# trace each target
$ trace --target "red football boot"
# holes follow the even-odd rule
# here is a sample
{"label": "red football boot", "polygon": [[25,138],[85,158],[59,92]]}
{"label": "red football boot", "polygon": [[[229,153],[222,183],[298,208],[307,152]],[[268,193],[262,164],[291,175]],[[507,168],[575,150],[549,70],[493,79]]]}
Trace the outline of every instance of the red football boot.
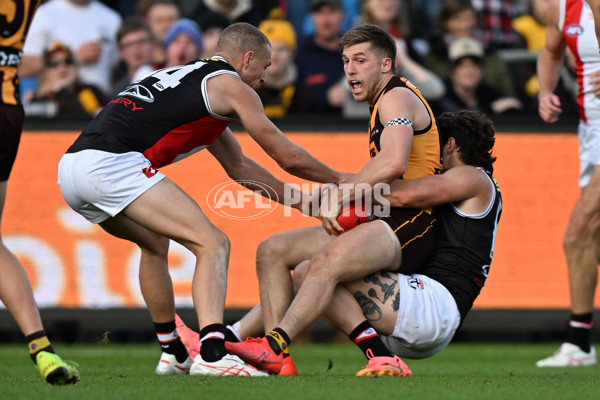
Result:
{"label": "red football boot", "polygon": [[358,371],[356,375],[359,376],[412,376],[412,372],[410,369],[398,356],[395,355],[391,357],[383,356],[373,357],[369,358],[368,364]]}
{"label": "red football boot", "polygon": [[266,338],[262,337],[263,338],[248,338],[243,342],[225,342],[226,347],[229,352],[238,356],[247,363],[263,371],[267,371],[273,374],[278,374],[283,368],[283,353],[276,354],[269,344]]}

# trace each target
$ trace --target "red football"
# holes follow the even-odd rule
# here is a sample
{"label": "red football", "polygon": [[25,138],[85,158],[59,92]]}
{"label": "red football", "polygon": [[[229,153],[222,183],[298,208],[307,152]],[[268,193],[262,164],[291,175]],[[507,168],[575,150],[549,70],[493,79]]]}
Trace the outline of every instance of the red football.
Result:
{"label": "red football", "polygon": [[347,231],[361,224],[369,221],[368,216],[368,212],[364,208],[357,210],[354,202],[352,202],[346,206],[342,206],[342,210],[337,218],[338,224],[346,231]]}

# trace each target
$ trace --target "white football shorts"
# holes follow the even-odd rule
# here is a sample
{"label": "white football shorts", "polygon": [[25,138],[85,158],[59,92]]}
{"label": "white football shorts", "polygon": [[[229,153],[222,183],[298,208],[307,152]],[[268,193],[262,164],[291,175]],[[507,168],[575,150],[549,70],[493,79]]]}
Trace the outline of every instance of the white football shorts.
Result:
{"label": "white football shorts", "polygon": [[579,150],[580,162],[580,167],[579,186],[584,187],[588,185],[594,172],[594,167],[600,165],[600,121],[588,121],[587,123],[580,121],[578,127]]}
{"label": "white football shorts", "polygon": [[406,275],[398,273],[399,289],[399,305],[398,316],[393,333],[389,336],[382,335],[381,337],[387,348],[393,353],[403,358],[418,359],[432,356],[447,346],[452,339],[460,323],[460,314],[454,299],[448,290],[440,283],[426,276],[418,274]]}
{"label": "white football shorts", "polygon": [[59,163],[58,174],[58,182],[64,199],[72,209],[93,223],[98,223],[115,216],[142,194],[165,177],[161,172],[151,167],[151,163],[140,152],[131,152],[120,154],[111,153],[97,150],[85,150],[74,153],[64,154]]}

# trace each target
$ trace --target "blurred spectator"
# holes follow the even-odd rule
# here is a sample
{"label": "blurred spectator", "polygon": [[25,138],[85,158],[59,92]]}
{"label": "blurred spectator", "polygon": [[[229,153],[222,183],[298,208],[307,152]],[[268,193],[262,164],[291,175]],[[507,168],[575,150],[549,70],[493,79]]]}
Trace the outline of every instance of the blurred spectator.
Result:
{"label": "blurred spectator", "polygon": [[166,35],[169,29],[180,19],[181,15],[180,9],[173,0],[141,0],[138,6],[138,12],[146,22],[150,28],[153,35],[154,41],[152,63],[156,65],[161,65],[165,63],[165,58],[163,44]]}
{"label": "blurred spectator", "polygon": [[110,97],[115,97],[132,82],[136,81],[148,75],[153,72],[155,68],[152,64],[153,44],[152,32],[148,26],[141,18],[136,16],[126,19],[117,32],[117,39],[121,61],[115,69],[113,75],[113,83]]}
{"label": "blurred spectator", "polygon": [[449,48],[449,59],[451,63],[449,77],[446,88],[446,96],[431,105],[436,115],[446,111],[455,112],[464,109],[477,109],[491,116],[520,110],[523,104],[516,98],[503,95],[494,88],[483,82],[484,64],[484,49],[476,39],[470,38],[462,38],[454,41]]}
{"label": "blurred spectator", "polygon": [[288,4],[292,0],[252,0],[252,6],[253,10],[259,15],[261,20],[272,19],[283,19],[288,11]]}
{"label": "blurred spectator", "polygon": [[380,26],[388,31],[396,41],[397,49],[397,56],[395,62],[397,74],[406,78],[412,82],[420,91],[427,100],[435,100],[441,98],[444,94],[445,90],[443,81],[435,74],[410,57],[400,26],[401,0],[363,0],[361,11],[362,21]]}
{"label": "blurred spectator", "polygon": [[194,10],[186,16],[189,18],[199,23],[203,14],[209,11],[217,12],[227,17],[232,23],[239,22],[245,22],[255,26],[259,25],[263,18],[260,13],[253,9],[252,0],[200,0]]}
{"label": "blurred spectator", "polygon": [[483,33],[479,26],[477,13],[470,0],[444,0],[439,17],[439,31],[429,38],[430,51],[425,58],[425,64],[438,76],[446,81],[450,65],[448,58],[448,48],[454,40],[462,38],[474,38],[483,45],[485,52],[485,72],[484,81],[504,94],[514,94],[514,83],[506,64],[499,56],[496,50],[487,46]]}
{"label": "blurred spectator", "polygon": [[[550,4],[550,0],[531,0],[531,12],[518,17],[513,20],[513,28],[525,39],[528,50],[538,53],[545,45],[546,29],[546,15]],[[530,76],[523,88],[524,95],[531,99],[537,99],[537,95],[539,91],[539,81],[536,72],[536,63],[533,59],[529,66],[528,76]]]}
{"label": "blurred spectator", "polygon": [[136,9],[136,1],[126,0],[101,0],[102,3],[113,9],[119,13],[124,20],[132,16],[136,15],[137,10]]}
{"label": "blurred spectator", "polygon": [[113,67],[118,61],[118,55],[116,43],[116,32],[121,24],[121,17],[117,12],[96,0],[54,0],[43,4],[39,8],[30,28],[28,37],[23,52],[23,56],[19,70],[20,75],[25,77],[38,75],[41,71],[43,64],[43,51],[55,42],[59,42],[74,50],[74,58],[78,65],[77,69],[82,82],[98,86],[105,93],[110,93],[110,75]]}
{"label": "blurred spectator", "polygon": [[403,36],[400,26],[401,22],[400,15],[400,0],[361,0],[361,18],[362,22],[378,25],[385,29],[396,39],[401,39]]}
{"label": "blurred spectator", "polygon": [[310,0],[310,11],[315,30],[313,35],[303,37],[299,44],[295,62],[298,68],[298,82],[311,90],[315,112],[333,114],[341,114],[343,104],[346,97],[346,86],[342,59],[338,47],[341,36],[341,25],[344,18],[344,13],[341,0]]}
{"label": "blurred spectator", "polygon": [[420,27],[419,31],[414,33],[421,37],[426,37],[428,33],[435,31],[438,27],[438,19],[442,6],[442,0],[411,0],[417,3],[417,10],[419,17],[417,21],[419,23]]}
{"label": "blurred spectator", "polygon": [[297,68],[293,60],[297,47],[295,31],[291,23],[285,20],[265,20],[259,25],[259,29],[266,35],[270,42],[272,49],[271,64],[267,69],[265,75],[265,84],[257,91],[264,107],[265,115],[270,118],[278,118],[287,114],[298,113],[306,113],[310,111],[311,99],[304,86],[297,84]]}
{"label": "blurred spectator", "polygon": [[522,15],[514,19],[512,22],[514,29],[524,38],[528,49],[534,51],[538,51],[542,49],[545,44],[547,17],[547,13],[551,0],[531,0],[531,8],[530,12]]}
{"label": "blurred spectator", "polygon": [[43,54],[43,66],[36,93],[26,108],[26,115],[38,115],[50,117],[57,116],[84,117],[92,117],[99,113],[109,100],[97,86],[83,83],[78,79],[74,56],[69,48],[60,43],[55,43]]}
{"label": "blurred spectator", "polygon": [[397,44],[402,44],[407,50],[411,57],[420,63],[422,61],[420,58],[423,53],[426,53],[427,49],[420,48],[427,43],[424,39],[415,37],[412,33],[413,20],[417,19],[417,13],[410,9],[412,2],[407,0],[361,0],[360,15],[356,23],[363,22],[377,25],[384,28],[397,40]]}
{"label": "blurred spectator", "polygon": [[[288,19],[294,24],[297,33],[298,31],[302,35],[309,35],[313,34],[315,29],[309,12],[309,1],[290,1],[288,3]],[[341,32],[344,33],[356,24],[360,22],[360,4],[362,0],[342,0],[343,9],[345,13],[345,17],[341,27]]]}
{"label": "blurred spectator", "polygon": [[477,39],[485,48],[486,42],[480,26],[477,12],[473,6],[471,0],[443,0],[438,19],[438,31],[429,37],[431,52],[440,58],[445,60],[448,56],[448,48],[455,39],[471,37]]}
{"label": "blurred spectator", "polygon": [[471,0],[475,9],[480,15],[482,19],[482,26],[486,42],[498,49],[512,49],[525,47],[524,40],[513,27],[512,22],[513,19],[527,12],[529,0]]}
{"label": "blurred spectator", "polygon": [[[514,19],[513,24],[516,31],[525,39],[528,49],[536,55],[527,62],[522,64],[522,84],[517,87],[517,93],[524,102],[527,108],[533,112],[537,111],[538,105],[538,95],[540,87],[537,71],[537,55],[544,47],[546,39],[547,12],[551,4],[551,0],[532,0],[530,12]],[[576,76],[576,58],[567,46],[565,50],[565,65],[561,72],[559,81],[556,87],[555,92],[562,102],[563,115],[577,116],[579,111],[576,98],[579,87]]]}
{"label": "blurred spectator", "polygon": [[199,18],[199,25],[202,33],[203,49],[201,58],[209,58],[213,56],[215,52],[217,43],[222,31],[230,25],[230,20],[222,14],[210,11],[208,11]]}
{"label": "blurred spectator", "polygon": [[168,31],[163,43],[165,54],[165,63],[163,67],[170,67],[185,64],[196,59],[200,58],[203,48],[202,37],[200,29],[194,21],[184,18],[176,22]]}
{"label": "blurred spectator", "polygon": [[524,98],[522,89],[525,85],[531,74],[530,62],[524,52],[526,46],[524,38],[517,32],[513,26],[512,21],[516,18],[528,12],[530,0],[472,0],[474,6],[481,16],[482,28],[487,45],[493,50],[498,50],[500,58],[505,61],[506,68],[511,79],[512,83],[509,93]]}

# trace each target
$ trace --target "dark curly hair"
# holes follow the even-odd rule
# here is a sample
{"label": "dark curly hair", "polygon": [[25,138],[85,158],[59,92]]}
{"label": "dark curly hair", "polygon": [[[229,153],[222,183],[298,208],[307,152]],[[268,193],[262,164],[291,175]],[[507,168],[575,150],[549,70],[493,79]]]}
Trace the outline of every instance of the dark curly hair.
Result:
{"label": "dark curly hair", "polygon": [[450,137],[454,138],[460,151],[460,159],[466,164],[480,167],[493,174],[493,163],[497,160],[492,154],[493,147],[495,143],[495,133],[493,124],[489,118],[482,112],[475,110],[463,110],[456,112],[445,112],[436,119],[439,134],[440,142],[442,146],[447,142]]}

